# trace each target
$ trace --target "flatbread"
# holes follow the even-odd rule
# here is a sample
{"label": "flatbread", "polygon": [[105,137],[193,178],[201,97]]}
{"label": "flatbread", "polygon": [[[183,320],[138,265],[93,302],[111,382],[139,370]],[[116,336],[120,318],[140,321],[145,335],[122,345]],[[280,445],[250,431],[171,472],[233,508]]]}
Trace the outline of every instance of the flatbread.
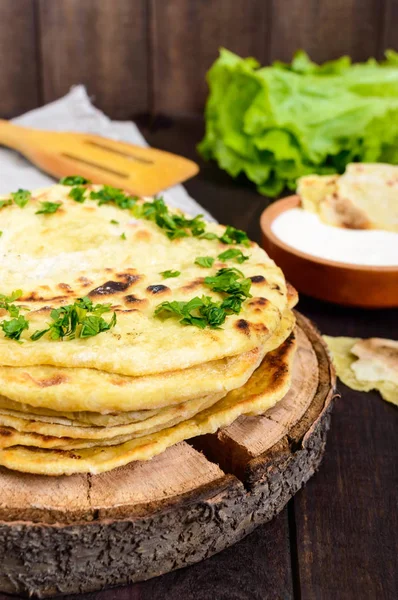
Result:
{"label": "flatbread", "polygon": [[[12,428],[18,432],[25,434],[31,433],[60,438],[62,437],[80,439],[109,439],[126,435],[137,436],[163,428],[165,424],[171,422],[176,423],[189,418],[226,395],[226,391],[222,390],[217,393],[190,400],[181,404],[176,403],[158,410],[150,411],[144,411],[146,418],[142,419],[137,419],[133,422],[105,427],[89,426],[73,421],[60,422],[60,416],[53,410],[54,421],[48,420],[43,422],[40,415],[38,416],[33,412],[27,414],[22,412],[18,413],[15,409],[19,404],[0,396],[0,406],[4,405],[5,409],[0,409],[0,448],[2,443],[4,447],[20,444],[24,445],[37,445],[48,448],[47,441],[42,445],[34,443],[34,437],[31,444],[26,441],[18,441],[19,437],[15,435],[11,438],[10,432],[3,433],[3,441],[2,440],[1,427]],[[289,310],[285,315],[280,328],[275,333],[269,341],[266,349],[264,348],[256,367],[260,364],[263,357],[267,352],[280,346],[290,334],[294,327],[295,321],[293,313]],[[61,445],[57,445],[52,442],[52,447],[64,447]],[[7,401],[13,410],[7,409]],[[31,411],[35,411],[34,407],[30,407]]]}
{"label": "flatbread", "polygon": [[6,398],[35,407],[50,409],[75,420],[69,411],[91,411],[95,412],[126,411],[135,411],[156,409],[212,394],[225,395],[228,391],[244,384],[261,361],[265,353],[277,347],[292,331],[295,321],[292,311],[286,310],[277,329],[264,345],[240,356],[227,358],[190,368],[187,373],[181,370],[165,374],[145,376],[137,378],[117,375],[99,371],[94,369],[71,369],[43,366],[18,368],[8,367],[0,367],[0,389]]}
{"label": "flatbread", "polygon": [[336,184],[338,179],[338,175],[310,175],[299,178],[297,184],[297,192],[300,197],[302,206],[306,210],[318,214],[320,209],[321,204],[327,196],[332,195],[336,190]]}
{"label": "flatbread", "polygon": [[[194,416],[199,412],[215,404],[223,396],[219,394],[192,401],[183,405],[177,405],[165,414],[157,415],[147,420],[133,424],[113,427],[93,428],[66,427],[58,425],[46,425],[40,424],[36,427],[34,422],[2,416],[0,430],[0,449],[19,445],[24,446],[52,449],[77,449],[120,444],[133,439],[151,434],[173,426]],[[52,430],[57,435],[51,434]]]}
{"label": "flatbread", "polygon": [[56,423],[61,425],[92,426],[105,427],[133,423],[147,419],[158,413],[160,409],[136,411],[130,411],[122,413],[109,413],[105,414],[90,412],[69,412],[60,413],[56,411],[13,401],[3,396],[0,396],[0,415],[7,415],[49,423]]}
{"label": "flatbread", "polygon": [[345,173],[341,176],[319,176],[313,175],[301,178],[298,183],[298,191],[304,209],[318,214],[322,221],[333,226],[355,229],[379,229],[398,232],[398,166],[386,164],[352,163],[347,166]]}
{"label": "flatbread", "polygon": [[364,341],[359,338],[323,336],[331,352],[338,376],[345,385],[355,390],[367,392],[374,389],[378,390],[384,399],[398,406],[398,342],[379,338],[372,338]]}
{"label": "flatbread", "polygon": [[160,453],[170,446],[183,440],[207,433],[214,433],[218,428],[229,425],[242,414],[261,414],[281,399],[289,389],[296,346],[295,337],[293,333],[281,346],[266,356],[249,381],[241,388],[231,392],[217,403],[188,420],[160,432],[132,440],[116,446],[87,448],[79,450],[50,450],[30,447],[18,446],[0,450],[0,464],[9,468],[25,472],[49,475],[68,475],[76,473],[89,473],[96,474],[116,468],[136,460],[147,460]]}
{"label": "flatbread", "polygon": [[[361,212],[364,225],[360,228],[379,229],[398,232],[398,166],[385,164],[349,164],[347,168],[345,174],[339,178],[337,185],[337,194],[340,199],[346,199],[348,208],[350,204],[355,210],[357,215]],[[346,226],[356,228],[354,220],[352,225],[349,221]]]}
{"label": "flatbread", "polygon": [[[139,376],[173,371],[248,352],[262,346],[278,326],[287,304],[287,290],[283,273],[260,247],[251,241],[249,248],[240,246],[249,259],[239,266],[245,277],[252,278],[252,300],[244,302],[240,315],[230,315],[221,329],[200,329],[181,325],[174,317],[164,321],[154,317],[155,307],[165,300],[189,300],[196,296],[207,295],[219,301],[224,296],[211,290],[204,282],[205,276],[215,274],[218,268],[236,266],[232,261],[221,262],[216,256],[230,247],[217,240],[210,240],[192,236],[170,240],[155,222],[133,217],[130,210],[121,210],[111,203],[100,206],[91,199],[81,204],[68,197],[70,187],[59,185],[32,193],[33,197],[23,209],[14,204],[0,209],[3,234],[0,239],[0,259],[2,263],[1,293],[9,294],[23,285],[24,296],[19,303],[29,308],[30,330],[23,333],[21,345],[0,335],[0,365],[15,367],[45,365],[72,368],[91,368],[122,375]],[[46,328],[51,308],[72,303],[75,299],[87,295],[95,302],[111,302],[117,315],[117,325],[110,330],[90,338],[55,342],[46,336],[32,343],[29,333]],[[53,214],[36,214],[42,201],[61,202],[62,206]],[[216,258],[213,268],[205,269],[194,263],[197,256],[210,256]],[[181,271],[180,277],[163,280],[160,273],[169,269]],[[226,231],[224,226],[208,223],[207,230],[220,236]]]}

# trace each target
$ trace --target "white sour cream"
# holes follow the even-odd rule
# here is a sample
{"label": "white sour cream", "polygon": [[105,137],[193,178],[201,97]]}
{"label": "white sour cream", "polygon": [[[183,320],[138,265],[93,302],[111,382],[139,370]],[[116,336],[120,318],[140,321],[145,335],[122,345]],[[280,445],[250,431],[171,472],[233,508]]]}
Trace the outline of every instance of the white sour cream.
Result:
{"label": "white sour cream", "polygon": [[398,266],[398,233],[379,230],[352,230],[335,227],[324,224],[317,215],[299,208],[293,208],[282,213],[274,220],[271,227],[273,234],[286,244],[302,252],[321,258],[344,263],[352,263],[357,265],[378,266]]}

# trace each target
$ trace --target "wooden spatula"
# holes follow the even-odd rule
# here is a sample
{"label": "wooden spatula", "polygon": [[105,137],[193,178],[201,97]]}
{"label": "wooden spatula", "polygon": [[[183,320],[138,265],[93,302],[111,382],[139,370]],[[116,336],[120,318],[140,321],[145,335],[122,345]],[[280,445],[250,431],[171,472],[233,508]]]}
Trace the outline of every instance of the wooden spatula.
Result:
{"label": "wooden spatula", "polygon": [[0,120],[0,143],[18,151],[34,164],[47,173],[57,178],[73,174],[83,175],[94,183],[101,183],[124,189],[138,195],[153,195],[195,175],[199,169],[197,164],[190,160],[167,152],[151,148],[145,148],[95,135],[87,134],[38,130],[18,126],[4,120]]}

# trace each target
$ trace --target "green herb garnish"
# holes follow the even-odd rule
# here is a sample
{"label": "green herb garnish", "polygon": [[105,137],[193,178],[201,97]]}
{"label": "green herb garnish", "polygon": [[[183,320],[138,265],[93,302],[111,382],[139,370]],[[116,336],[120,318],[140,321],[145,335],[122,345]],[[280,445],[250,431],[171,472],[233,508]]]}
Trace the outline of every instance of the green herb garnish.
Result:
{"label": "green herb garnish", "polygon": [[29,323],[24,316],[20,315],[20,311],[23,307],[16,306],[13,302],[21,297],[23,293],[22,290],[15,290],[8,296],[0,293],[0,309],[5,309],[13,318],[7,321],[5,320],[0,323],[0,326],[3,331],[6,338],[12,339],[19,341],[21,335],[24,330],[29,328]]}
{"label": "green herb garnish", "polygon": [[67,176],[62,178],[58,183],[62,185],[69,186],[82,185],[91,183],[91,181],[82,176],[78,175],[73,175],[71,176]]}
{"label": "green herb garnish", "polygon": [[24,208],[31,198],[31,192],[27,190],[22,189],[18,189],[18,191],[10,194],[15,204],[19,206],[20,208]]}
{"label": "green herb garnish", "polygon": [[195,297],[188,302],[168,301],[162,303],[155,309],[155,314],[158,318],[165,319],[173,317],[177,317],[182,325],[191,325],[203,329],[208,326],[213,329],[217,329],[224,323],[226,316],[226,312],[221,308],[219,303],[213,301],[211,297],[207,296]]}
{"label": "green herb garnish", "polygon": [[229,244],[241,244],[247,247],[250,246],[250,241],[247,235],[244,231],[240,230],[228,225],[225,230],[222,236],[219,237],[219,239],[222,243]]}
{"label": "green herb garnish", "polygon": [[18,317],[7,321],[6,320],[1,322],[0,325],[3,331],[6,338],[12,339],[18,341],[20,340],[21,335],[23,331],[29,328],[29,323],[24,316],[20,315]]}
{"label": "green herb garnish", "polygon": [[62,204],[63,203],[56,203],[45,201],[40,203],[40,209],[35,213],[38,214],[51,214],[56,212]]}
{"label": "green herb garnish", "polygon": [[57,309],[53,309],[50,314],[52,321],[48,328],[36,331],[31,337],[31,340],[36,341],[48,332],[51,340],[59,340],[65,338],[71,339],[92,337],[102,332],[110,330],[116,323],[116,313],[114,312],[110,321],[106,322],[101,315],[111,310],[111,304],[98,304],[94,305],[88,297],[76,299],[74,304],[61,307]]}
{"label": "green herb garnish", "polygon": [[123,232],[120,236],[120,237],[122,240],[126,240],[126,234]]}
{"label": "green herb garnish", "polygon": [[211,268],[215,260],[214,258],[207,256],[203,256],[205,257],[197,257],[194,262],[196,264],[200,266],[206,268]]}
{"label": "green herb garnish", "polygon": [[87,189],[82,186],[74,186],[70,191],[68,195],[70,197],[74,200],[79,203],[84,203],[85,199],[84,195],[86,190]]}
{"label": "green herb garnish", "polygon": [[250,288],[251,283],[250,279],[244,279],[244,274],[239,270],[235,268],[223,268],[218,270],[215,276],[207,276],[204,281],[213,291],[234,294],[239,293],[244,289],[246,293]]}
{"label": "green herb garnish", "polygon": [[119,222],[113,219],[110,221],[110,223],[115,225],[119,225]]}
{"label": "green herb garnish", "polygon": [[12,200],[10,199],[6,200],[0,200],[0,209],[6,206],[8,206],[12,204]]}
{"label": "green herb garnish", "polygon": [[221,308],[226,310],[228,314],[234,313],[239,314],[242,304],[246,299],[251,297],[250,291],[251,283],[251,279],[245,278],[242,272],[235,268],[223,268],[216,272],[215,276],[205,278],[204,283],[210,287],[213,291],[226,294],[229,296],[222,301]]}
{"label": "green herb garnish", "polygon": [[0,238],[3,234],[3,231],[0,230]]}
{"label": "green herb garnish", "polygon": [[179,238],[192,236],[199,237],[205,232],[205,223],[202,219],[203,215],[199,215],[191,219],[188,219],[182,215],[170,213],[168,208],[162,198],[156,198],[151,202],[146,202],[141,205],[137,205],[134,209],[134,213],[137,218],[143,218],[155,222],[160,228],[164,230],[168,238],[172,240]]}
{"label": "green herb garnish", "polygon": [[0,309],[5,309],[13,317],[19,316],[20,311],[20,307],[14,306],[13,302],[21,297],[23,293],[22,290],[19,289],[12,292],[9,296],[0,293]]}
{"label": "green herb garnish", "polygon": [[178,277],[181,273],[182,272],[175,270],[177,271],[170,270],[166,270],[162,272],[160,272],[160,275],[162,275],[164,279],[173,278],[174,278]]}
{"label": "green herb garnish", "polygon": [[247,256],[243,255],[242,251],[238,249],[235,249],[231,248],[218,255],[219,260],[226,260],[235,258],[237,263],[241,264],[250,258]]}
{"label": "green herb garnish", "polygon": [[113,203],[117,206],[122,209],[130,209],[134,207],[136,203],[137,198],[125,194],[122,189],[112,187],[108,185],[104,185],[102,189],[98,191],[90,191],[90,199],[97,200],[99,206],[109,203]]}
{"label": "green herb garnish", "polygon": [[204,281],[213,291],[228,295],[221,301],[214,301],[210,296],[195,297],[188,302],[172,301],[166,301],[158,305],[154,313],[158,318],[165,319],[173,317],[178,319],[182,325],[190,325],[198,327],[202,329],[209,327],[214,329],[220,327],[225,321],[227,315],[237,314],[241,311],[242,303],[251,296],[250,292],[251,280],[245,278],[242,272],[234,268],[229,269],[221,269],[212,277],[206,277]]}
{"label": "green herb garnish", "polygon": [[202,239],[213,240],[218,239],[218,236],[214,233],[210,232],[206,232],[198,236]]}

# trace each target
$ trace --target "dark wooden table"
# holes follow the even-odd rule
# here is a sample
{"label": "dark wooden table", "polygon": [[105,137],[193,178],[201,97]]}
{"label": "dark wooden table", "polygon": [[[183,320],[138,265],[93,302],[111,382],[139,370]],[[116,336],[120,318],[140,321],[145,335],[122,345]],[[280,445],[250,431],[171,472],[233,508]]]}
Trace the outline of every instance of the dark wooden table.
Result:
{"label": "dark wooden table", "polygon": [[[260,528],[233,547],[197,565],[145,582],[121,588],[75,597],[84,600],[287,600],[291,599],[316,600],[392,600],[398,598],[397,565],[398,514],[397,507],[397,438],[398,412],[396,408],[381,400],[377,393],[361,393],[353,391],[340,384],[341,399],[335,404],[325,457],[320,470],[296,496],[275,520]],[[201,173],[186,185],[190,194],[221,222],[228,223],[247,231],[252,239],[260,241],[259,217],[268,202],[243,180],[235,182],[213,164],[200,162]],[[299,310],[314,321],[324,334],[365,337],[374,336],[398,339],[398,311],[368,311],[337,307],[301,296]],[[203,126],[200,120],[182,119],[176,122],[161,118],[150,124],[143,119],[140,126],[151,145],[179,153],[198,161],[195,145],[202,138]],[[5,600],[8,596],[0,594],[0,600]]]}

